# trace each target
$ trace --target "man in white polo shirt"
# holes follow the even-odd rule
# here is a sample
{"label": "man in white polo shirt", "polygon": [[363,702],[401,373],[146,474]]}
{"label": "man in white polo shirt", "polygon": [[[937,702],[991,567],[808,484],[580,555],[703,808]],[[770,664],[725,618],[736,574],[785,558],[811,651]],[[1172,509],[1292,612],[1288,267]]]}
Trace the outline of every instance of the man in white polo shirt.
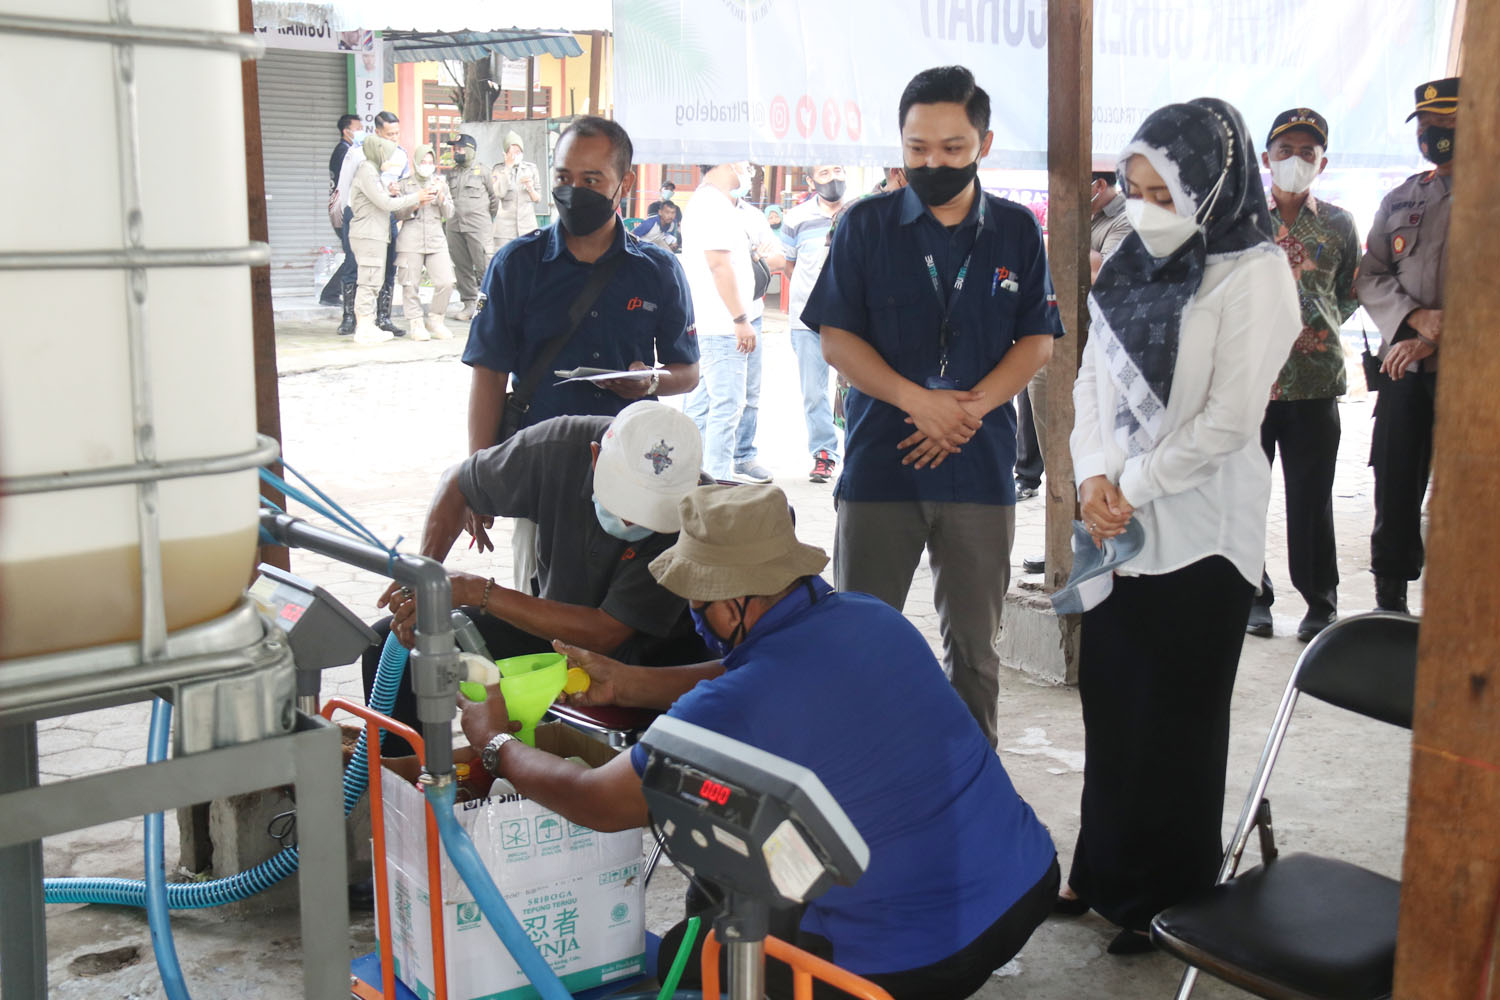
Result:
{"label": "man in white polo shirt", "polygon": [[743,196],[750,186],[751,172],[748,161],[702,166],[702,179],[683,212],[681,261],[688,283],[697,328],[701,382],[686,406],[704,439],[704,469],[714,478],[727,481],[733,476],[737,433],[745,407],[749,357],[756,348],[757,336],[750,319],[754,282],[745,224],[732,199]]}

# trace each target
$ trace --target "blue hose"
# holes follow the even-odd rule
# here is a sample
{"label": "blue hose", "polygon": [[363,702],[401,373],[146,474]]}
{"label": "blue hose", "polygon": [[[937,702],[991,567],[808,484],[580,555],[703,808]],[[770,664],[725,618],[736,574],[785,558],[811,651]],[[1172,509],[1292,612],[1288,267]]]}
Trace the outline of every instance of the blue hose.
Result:
{"label": "blue hose", "polygon": [[[171,909],[201,909],[241,901],[274,885],[297,871],[299,860],[298,849],[292,845],[253,868],[229,877],[194,883],[173,883],[166,886],[167,905]],[[91,903],[147,907],[146,883],[140,880],[116,878],[44,878],[44,894],[46,903]],[[408,652],[394,634],[389,634],[384,645],[368,705],[376,711],[386,714],[391,712],[408,657]],[[343,779],[345,816],[351,812],[368,785],[366,742],[366,733],[362,731]]]}
{"label": "blue hose", "polygon": [[542,957],[496,887],[469,837],[454,815],[455,785],[451,781],[440,785],[435,783],[426,784],[426,795],[436,819],[441,841],[455,869],[473,894],[483,913],[526,977],[544,1000],[571,1000],[571,995],[551,968]]}
{"label": "blue hose", "polygon": [[[153,948],[164,991],[169,1000],[190,1000],[172,936],[163,857],[164,813],[156,812],[145,817],[145,888],[147,913]],[[153,703],[147,751],[147,763],[155,763],[166,759],[172,707],[166,700],[157,697]]]}

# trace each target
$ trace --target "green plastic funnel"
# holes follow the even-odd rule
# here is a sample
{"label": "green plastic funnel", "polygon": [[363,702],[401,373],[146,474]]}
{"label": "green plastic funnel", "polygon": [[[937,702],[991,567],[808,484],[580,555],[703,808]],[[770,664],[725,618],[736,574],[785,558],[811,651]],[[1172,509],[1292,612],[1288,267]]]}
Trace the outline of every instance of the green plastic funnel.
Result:
{"label": "green plastic funnel", "polygon": [[563,689],[566,679],[566,656],[556,653],[539,653],[508,658],[495,662],[501,674],[500,685],[510,719],[523,725],[517,736],[528,745],[535,746],[535,726]]}

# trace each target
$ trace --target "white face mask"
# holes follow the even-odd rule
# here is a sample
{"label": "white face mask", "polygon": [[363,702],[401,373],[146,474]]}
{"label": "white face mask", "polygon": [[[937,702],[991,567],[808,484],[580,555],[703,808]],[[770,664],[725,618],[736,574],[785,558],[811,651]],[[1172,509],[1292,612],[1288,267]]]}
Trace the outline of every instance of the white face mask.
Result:
{"label": "white face mask", "polygon": [[425,179],[432,176],[435,169],[433,164],[424,162],[418,165],[415,169],[418,176]]}
{"label": "white face mask", "polygon": [[1132,227],[1140,236],[1148,252],[1155,257],[1161,258],[1169,256],[1190,239],[1200,228],[1194,218],[1183,216],[1140,198],[1131,198],[1126,201],[1125,212]]}
{"label": "white face mask", "polygon": [[731,197],[736,198],[742,198],[746,196],[750,190],[753,178],[751,174],[741,174],[736,170],[737,187],[731,193]]}
{"label": "white face mask", "polygon": [[1270,161],[1270,170],[1275,186],[1291,194],[1300,194],[1308,190],[1319,172],[1320,163],[1307,161],[1297,156],[1292,156],[1285,159]]}

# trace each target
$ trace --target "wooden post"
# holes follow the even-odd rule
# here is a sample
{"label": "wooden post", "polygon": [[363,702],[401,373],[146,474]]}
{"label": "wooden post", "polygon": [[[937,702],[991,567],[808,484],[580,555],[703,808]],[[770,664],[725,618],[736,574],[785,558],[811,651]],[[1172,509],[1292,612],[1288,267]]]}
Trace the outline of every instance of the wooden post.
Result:
{"label": "wooden post", "polygon": [[533,118],[535,82],[535,56],[527,56],[526,61],[526,84],[525,117],[528,121]]}
{"label": "wooden post", "polygon": [[603,38],[603,32],[598,30],[589,31],[590,45],[589,102],[588,113],[592,115],[602,115],[602,110],[599,103],[602,70]]}
{"label": "wooden post", "polygon": [[[1072,390],[1087,334],[1090,231],[1089,193],[1092,152],[1092,2],[1085,0],[1053,0],[1048,5],[1048,79],[1049,263],[1066,336],[1055,341],[1047,371],[1044,399],[1033,399],[1033,413],[1041,409],[1046,490],[1046,588],[1050,592],[1063,585],[1071,571],[1071,524],[1076,515],[1076,491],[1068,442],[1074,419]],[[1059,621],[1067,677],[1076,676],[1079,630],[1078,618],[1070,616]]]}
{"label": "wooden post", "polygon": [[1500,575],[1500,517],[1494,513],[1494,498],[1500,494],[1500,409],[1493,396],[1500,379],[1500,355],[1494,348],[1495,317],[1500,314],[1500,286],[1493,277],[1498,259],[1492,238],[1500,224],[1500,204],[1492,195],[1488,169],[1500,156],[1500,132],[1491,127],[1500,111],[1500,5],[1488,2],[1468,5],[1463,41],[1468,72],[1462,81],[1458,125],[1463,141],[1456,154],[1451,227],[1448,242],[1428,554],[1414,720],[1407,830],[1394,996],[1398,1000],[1470,1000],[1500,997],[1500,692]]}
{"label": "wooden post", "polygon": [[[268,265],[251,269],[249,277],[252,293],[253,327],[253,350],[258,432],[281,441],[278,382],[270,270]],[[263,163],[262,129],[259,108],[257,64],[247,60],[242,62],[243,108],[243,131],[245,139],[249,227],[249,237],[252,241],[269,242]],[[289,553],[283,546],[262,546],[256,560],[290,570]],[[251,0],[239,0],[239,29],[247,34],[253,30]],[[285,496],[262,482],[261,494],[284,508]],[[272,469],[281,475],[281,465],[278,461]]]}

